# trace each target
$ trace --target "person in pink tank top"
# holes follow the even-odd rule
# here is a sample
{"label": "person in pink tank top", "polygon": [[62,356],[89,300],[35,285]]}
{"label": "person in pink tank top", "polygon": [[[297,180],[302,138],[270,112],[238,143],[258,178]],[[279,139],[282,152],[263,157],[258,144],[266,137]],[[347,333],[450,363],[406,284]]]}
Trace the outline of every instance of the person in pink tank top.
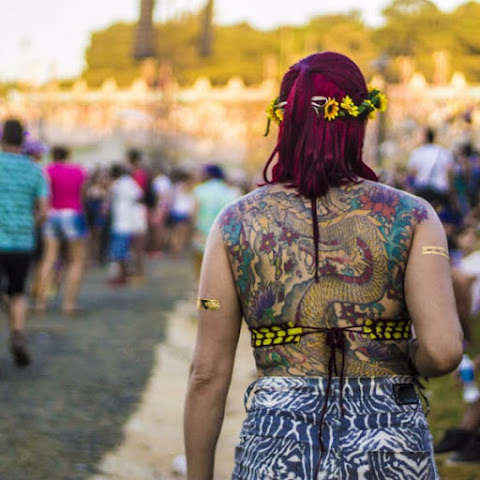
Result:
{"label": "person in pink tank top", "polygon": [[50,206],[49,215],[43,230],[45,245],[39,272],[40,286],[37,292],[36,305],[36,310],[41,312],[47,309],[48,280],[54,268],[62,243],[68,248],[65,288],[62,306],[63,313],[72,314],[77,313],[77,298],[85,266],[87,227],[85,215],[83,209],[83,188],[88,175],[82,166],[68,162],[70,155],[70,150],[63,146],[56,146],[52,148],[52,162],[46,167],[45,171],[50,184]]}

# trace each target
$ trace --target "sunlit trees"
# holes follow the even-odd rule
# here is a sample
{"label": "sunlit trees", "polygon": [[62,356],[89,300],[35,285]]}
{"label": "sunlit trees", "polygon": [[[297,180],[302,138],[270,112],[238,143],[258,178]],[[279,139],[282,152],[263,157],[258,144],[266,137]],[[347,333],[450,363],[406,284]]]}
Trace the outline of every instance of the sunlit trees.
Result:
{"label": "sunlit trees", "polygon": [[[321,50],[334,50],[347,54],[357,62],[369,78],[375,71],[375,59],[392,59],[381,69],[389,81],[397,81],[401,78],[400,63],[392,61],[399,57],[406,59],[430,81],[435,79],[435,58],[448,63],[448,72],[463,71],[470,82],[480,82],[480,37],[479,32],[480,2],[468,2],[450,13],[442,12],[431,0],[393,0],[383,11],[385,22],[380,28],[367,27],[358,10],[342,14],[319,16],[302,26],[283,26],[270,31],[260,31],[245,23],[231,26],[212,25],[213,0],[205,0],[204,7],[199,12],[187,13],[161,24],[155,24],[156,38],[154,48],[156,65],[170,65],[174,76],[181,85],[192,84],[199,76],[207,76],[213,84],[223,84],[235,75],[241,77],[247,85],[261,82],[269,72],[275,72],[276,77],[298,59],[309,53]],[[139,63],[131,55],[135,37],[135,25],[117,24],[93,34],[86,55],[87,67],[83,75],[91,86],[99,86],[106,77],[114,77],[120,86],[128,86],[139,73]]]}

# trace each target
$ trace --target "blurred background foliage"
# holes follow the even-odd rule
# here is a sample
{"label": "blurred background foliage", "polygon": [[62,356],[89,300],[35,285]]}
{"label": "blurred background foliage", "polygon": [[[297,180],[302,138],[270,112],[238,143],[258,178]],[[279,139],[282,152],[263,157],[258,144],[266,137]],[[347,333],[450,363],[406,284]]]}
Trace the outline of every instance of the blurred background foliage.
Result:
{"label": "blurred background foliage", "polygon": [[[318,16],[311,19],[308,24],[300,26],[284,26],[268,31],[258,30],[245,23],[228,26],[213,25],[211,55],[203,56],[198,53],[204,9],[155,25],[155,62],[159,65],[167,65],[177,82],[182,86],[192,85],[198,77],[208,77],[213,85],[224,84],[232,77],[241,77],[246,85],[260,84],[266,78],[278,79],[288,66],[307,54],[323,50],[335,50],[346,54],[357,62],[368,78],[380,69],[388,82],[397,82],[402,74],[396,62],[381,60],[408,57],[412,61],[416,71],[423,73],[428,81],[432,81],[434,69],[433,55],[439,51],[447,52],[451,72],[462,71],[469,82],[480,83],[480,3],[472,1],[463,4],[450,13],[442,11],[431,0],[394,0],[383,10],[384,22],[379,28],[370,27],[363,22],[360,9],[343,14]],[[91,87],[99,87],[106,78],[114,78],[120,87],[128,87],[139,75],[141,61],[135,60],[132,54],[136,24],[119,23],[92,34],[90,44],[85,53],[86,67],[81,75]]]}

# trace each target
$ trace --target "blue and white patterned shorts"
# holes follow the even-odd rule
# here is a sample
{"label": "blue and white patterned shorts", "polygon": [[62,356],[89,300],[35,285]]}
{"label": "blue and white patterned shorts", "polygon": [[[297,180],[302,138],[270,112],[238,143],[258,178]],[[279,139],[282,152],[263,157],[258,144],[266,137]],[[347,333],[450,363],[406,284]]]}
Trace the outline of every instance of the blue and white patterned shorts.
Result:
{"label": "blue and white patterned shorts", "polygon": [[87,224],[85,215],[81,212],[70,209],[62,209],[58,210],[51,210],[43,227],[43,233],[45,237],[61,239],[70,241],[73,240],[86,237],[87,233]]}
{"label": "blue and white patterned shorts", "polygon": [[[341,400],[341,381],[337,376],[332,379],[324,417],[320,428],[328,379],[315,377],[262,377],[251,385],[245,395],[245,404],[248,414],[244,422],[235,454],[235,466],[232,480],[317,480],[321,479],[356,480],[437,480],[438,476],[433,454],[432,440],[421,402],[411,377],[405,376],[375,378],[344,378]],[[323,446],[319,445],[321,432]]]}

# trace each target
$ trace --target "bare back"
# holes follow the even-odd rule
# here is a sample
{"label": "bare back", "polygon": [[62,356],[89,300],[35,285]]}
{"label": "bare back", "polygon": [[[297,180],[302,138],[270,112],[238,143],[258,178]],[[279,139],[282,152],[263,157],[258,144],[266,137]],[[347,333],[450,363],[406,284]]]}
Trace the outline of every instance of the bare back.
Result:
{"label": "bare back", "polygon": [[[415,227],[428,217],[428,209],[423,201],[404,192],[374,182],[364,181],[360,183],[331,189],[327,195],[317,200],[317,212],[319,228],[318,263],[318,282],[315,281],[315,252],[313,238],[311,201],[279,185],[264,186],[236,202],[223,212],[220,223],[244,318],[250,328],[288,324],[296,326],[323,328],[342,327],[376,322],[370,334],[347,333],[345,376],[367,376],[409,374],[406,358],[407,341],[404,331],[410,320],[404,297],[404,276]],[[255,358],[260,375],[327,375],[330,350],[325,345],[325,333],[304,334],[297,344],[255,347]],[[379,324],[382,331],[375,335]]]}

